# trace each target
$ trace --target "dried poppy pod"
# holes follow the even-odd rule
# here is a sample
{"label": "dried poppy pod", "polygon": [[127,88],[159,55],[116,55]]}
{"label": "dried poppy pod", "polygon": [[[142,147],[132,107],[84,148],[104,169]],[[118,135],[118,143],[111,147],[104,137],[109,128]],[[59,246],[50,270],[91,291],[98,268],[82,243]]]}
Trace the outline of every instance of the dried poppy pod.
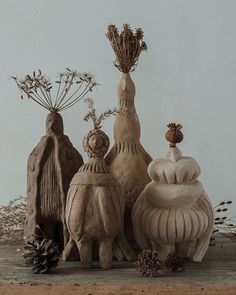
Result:
{"label": "dried poppy pod", "polygon": [[170,129],[165,133],[166,140],[170,142],[170,147],[175,147],[176,145],[176,143],[180,143],[183,139],[184,138],[183,134],[181,130],[184,127],[181,124],[171,123],[166,126]]}

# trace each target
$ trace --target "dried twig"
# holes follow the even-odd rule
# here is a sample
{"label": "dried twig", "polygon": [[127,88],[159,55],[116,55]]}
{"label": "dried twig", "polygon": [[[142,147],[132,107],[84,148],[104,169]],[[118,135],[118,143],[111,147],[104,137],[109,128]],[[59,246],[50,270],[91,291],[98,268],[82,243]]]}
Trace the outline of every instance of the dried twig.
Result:
{"label": "dried twig", "polygon": [[90,119],[92,120],[94,127],[94,129],[101,129],[102,125],[101,122],[105,119],[112,115],[114,115],[117,113],[117,109],[116,108],[112,109],[108,109],[103,112],[98,116],[97,117],[96,111],[93,100],[93,99],[89,97],[83,100],[87,103],[89,110],[89,111],[84,117],[84,121],[86,121],[86,122]]}

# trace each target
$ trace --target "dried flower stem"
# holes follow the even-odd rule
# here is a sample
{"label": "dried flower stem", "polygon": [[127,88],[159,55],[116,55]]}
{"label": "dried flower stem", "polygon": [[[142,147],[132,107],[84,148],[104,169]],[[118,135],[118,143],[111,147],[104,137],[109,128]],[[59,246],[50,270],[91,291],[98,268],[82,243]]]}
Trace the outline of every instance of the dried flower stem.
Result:
{"label": "dried flower stem", "polygon": [[14,76],[10,77],[14,79],[18,87],[22,93],[21,97],[23,100],[23,95],[31,99],[44,108],[52,112],[60,112],[65,110],[71,107],[76,103],[82,99],[89,91],[92,91],[95,86],[98,85],[94,80],[92,75],[88,73],[80,73],[76,71],[73,71],[67,68],[66,72],[59,74],[59,80],[54,83],[59,84],[57,88],[55,99],[52,98],[52,85],[50,81],[42,74],[40,69],[37,75],[33,71],[33,75],[26,75],[24,79],[21,80]]}
{"label": "dried flower stem", "polygon": [[102,121],[112,115],[114,115],[117,113],[117,109],[116,108],[112,109],[108,109],[103,112],[98,116],[97,117],[96,110],[94,104],[94,102],[92,98],[89,97],[83,100],[87,103],[89,110],[89,111],[84,117],[84,121],[86,121],[86,122],[90,119],[92,120],[94,129],[101,129],[102,125]]}

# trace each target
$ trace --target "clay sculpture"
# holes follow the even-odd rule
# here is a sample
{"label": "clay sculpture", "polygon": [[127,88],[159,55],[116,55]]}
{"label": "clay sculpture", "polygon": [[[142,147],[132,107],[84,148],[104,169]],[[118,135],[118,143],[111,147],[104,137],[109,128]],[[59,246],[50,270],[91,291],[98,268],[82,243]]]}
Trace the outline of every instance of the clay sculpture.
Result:
{"label": "clay sculpture", "polygon": [[63,258],[67,259],[75,242],[79,251],[82,266],[88,268],[92,266],[93,254],[93,249],[98,242],[99,252],[99,260],[102,268],[109,268],[112,266],[113,250],[113,242],[116,242],[123,251],[123,253],[127,259],[131,259],[131,253],[128,245],[123,233],[124,201],[121,186],[111,173],[105,162],[104,157],[108,150],[109,146],[109,138],[101,129],[101,121],[116,111],[110,110],[106,111],[97,118],[92,99],[87,99],[91,111],[85,116],[85,120],[92,119],[94,124],[94,129],[89,132],[83,141],[83,146],[89,158],[72,179],[68,193],[66,208],[66,220],[70,235],[70,239],[63,253]]}
{"label": "clay sculpture", "polygon": [[[83,159],[77,150],[73,146],[68,137],[64,133],[63,120],[59,112],[68,108],[81,99],[95,84],[91,76],[67,69],[65,73],[60,74],[57,82],[58,86],[56,98],[52,100],[51,93],[52,85],[40,70],[38,74],[28,75],[22,80],[12,77],[16,82],[22,93],[22,99],[24,95],[49,111],[46,121],[46,135],[42,137],[39,143],[33,150],[29,156],[27,168],[27,212],[25,230],[26,241],[31,241],[36,237],[43,236],[53,241],[59,248],[61,252],[67,243],[69,236],[65,221],[65,206],[67,193],[71,179],[83,163]],[[78,90],[78,86],[82,87],[80,91],[74,92]]]}
{"label": "clay sculpture", "polygon": [[106,158],[106,162],[113,174],[120,183],[123,190],[125,201],[125,234],[127,239],[135,250],[136,244],[134,239],[131,218],[131,213],[132,207],[136,200],[143,190],[145,186],[150,180],[147,171],[147,167],[152,159],[140,143],[140,134],[141,132],[139,120],[137,115],[134,102],[135,94],[135,85],[129,73],[134,70],[137,64],[140,53],[148,48],[143,40],[143,30],[137,29],[135,33],[125,24],[123,30],[120,34],[114,25],[109,25],[107,35],[117,58],[115,65],[122,73],[121,79],[118,86],[118,112],[115,120],[113,132],[114,132],[114,144]]}
{"label": "clay sculpture", "polygon": [[168,125],[169,130],[166,134],[167,140],[171,142],[169,150],[165,156],[151,162],[148,168],[148,173],[152,180],[145,188],[133,207],[132,218],[136,240],[142,249],[152,249],[159,250],[159,256],[164,260],[168,254],[175,252],[183,251],[184,255],[194,261],[201,261],[207,250],[212,232],[214,221],[214,211],[201,183],[197,179],[200,174],[200,168],[197,162],[193,158],[182,156],[181,151],[176,147],[176,143],[181,142],[183,138],[180,124],[172,123]]}

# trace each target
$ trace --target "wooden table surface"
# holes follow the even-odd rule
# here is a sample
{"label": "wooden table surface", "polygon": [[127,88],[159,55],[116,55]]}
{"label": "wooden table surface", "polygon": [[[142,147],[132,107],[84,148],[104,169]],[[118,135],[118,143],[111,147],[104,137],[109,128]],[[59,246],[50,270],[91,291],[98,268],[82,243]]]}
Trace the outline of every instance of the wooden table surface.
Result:
{"label": "wooden table surface", "polygon": [[154,278],[142,278],[131,263],[123,262],[114,262],[114,268],[110,270],[101,270],[96,263],[94,269],[86,270],[81,269],[79,261],[67,262],[61,262],[57,268],[48,274],[37,275],[33,275],[29,267],[25,266],[21,253],[17,253],[14,248],[10,249],[5,245],[0,245],[0,295],[18,295],[55,294],[60,295],[79,294],[83,295],[134,294],[153,294],[157,295],[162,294],[173,294],[177,295],[188,294],[225,294],[236,295],[236,244],[225,238],[220,235],[217,239],[217,246],[209,248],[207,254],[201,263],[187,263],[184,271],[177,273],[166,273]]}

